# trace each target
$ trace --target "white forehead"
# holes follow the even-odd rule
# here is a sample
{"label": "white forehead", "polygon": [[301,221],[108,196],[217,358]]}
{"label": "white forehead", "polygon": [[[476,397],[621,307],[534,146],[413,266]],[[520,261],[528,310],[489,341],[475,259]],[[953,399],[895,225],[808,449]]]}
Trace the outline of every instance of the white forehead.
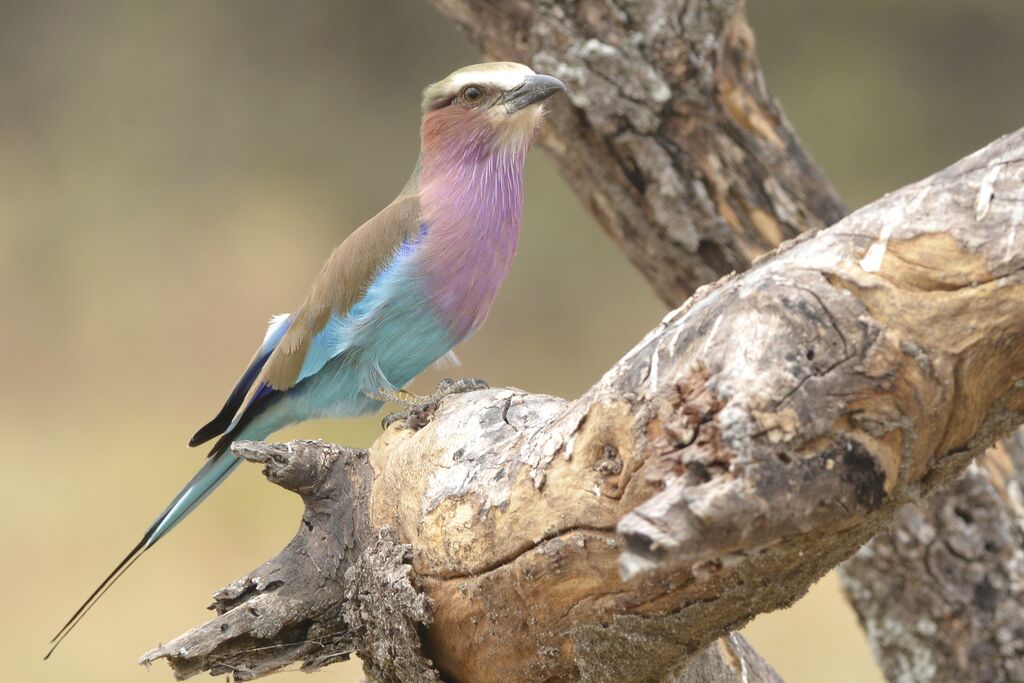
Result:
{"label": "white forehead", "polygon": [[508,62],[479,65],[462,69],[451,74],[447,80],[452,89],[457,90],[469,84],[490,85],[505,90],[513,88],[521,84],[527,76],[535,74],[533,70],[525,65]]}

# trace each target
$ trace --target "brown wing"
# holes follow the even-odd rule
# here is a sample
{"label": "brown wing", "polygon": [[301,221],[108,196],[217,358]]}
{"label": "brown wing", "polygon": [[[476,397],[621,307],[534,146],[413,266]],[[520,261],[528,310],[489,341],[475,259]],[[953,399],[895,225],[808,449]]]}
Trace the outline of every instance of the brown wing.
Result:
{"label": "brown wing", "polygon": [[400,196],[386,208],[358,228],[335,249],[316,278],[302,306],[298,309],[288,330],[267,361],[261,376],[263,382],[275,389],[284,390],[293,386],[298,380],[310,344],[314,336],[324,328],[332,316],[345,314],[363,295],[374,278],[381,270],[404,240],[415,237],[419,231],[419,201],[413,193]]}

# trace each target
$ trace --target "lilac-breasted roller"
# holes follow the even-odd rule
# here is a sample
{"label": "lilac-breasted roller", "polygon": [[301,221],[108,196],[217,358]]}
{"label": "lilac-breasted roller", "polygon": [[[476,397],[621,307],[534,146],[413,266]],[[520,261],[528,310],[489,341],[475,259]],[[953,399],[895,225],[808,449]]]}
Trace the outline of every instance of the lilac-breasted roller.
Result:
{"label": "lilac-breasted roller", "polygon": [[314,418],[355,416],[378,410],[384,401],[398,398],[399,389],[481,326],[507,273],[517,246],[523,203],[523,163],[542,113],[542,101],[565,88],[563,82],[517,63],[497,62],[464,67],[424,90],[420,156],[412,176],[397,198],[343,241],[329,257],[300,307],[294,313],[274,316],[255,355],[216,416],[190,439],[190,447],[217,438],[206,462],[151,525],[142,538],[55,636],[50,653],[121,574],[210,494],[240,464],[229,448],[235,440],[259,440],[286,426]]}

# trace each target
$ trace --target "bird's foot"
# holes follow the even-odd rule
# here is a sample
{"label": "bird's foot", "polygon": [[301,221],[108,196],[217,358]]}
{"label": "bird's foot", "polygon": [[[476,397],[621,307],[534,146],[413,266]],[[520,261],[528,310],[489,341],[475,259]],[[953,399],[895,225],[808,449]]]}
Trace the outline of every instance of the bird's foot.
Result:
{"label": "bird's foot", "polygon": [[488,384],[482,379],[465,378],[454,380],[445,378],[440,381],[436,390],[428,396],[418,396],[401,390],[402,400],[395,401],[407,406],[406,409],[389,414],[382,419],[382,426],[385,430],[397,422],[404,420],[403,428],[417,430],[425,426],[436,411],[442,399],[450,395],[490,388]]}
{"label": "bird's foot", "polygon": [[422,402],[425,398],[402,389],[380,389],[371,397],[383,402],[390,402],[405,406],[407,408],[411,408]]}

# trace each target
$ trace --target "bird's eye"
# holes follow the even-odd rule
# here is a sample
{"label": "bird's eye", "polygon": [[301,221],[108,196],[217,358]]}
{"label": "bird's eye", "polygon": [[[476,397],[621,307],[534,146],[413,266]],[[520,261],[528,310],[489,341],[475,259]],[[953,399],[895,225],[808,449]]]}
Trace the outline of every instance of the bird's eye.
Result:
{"label": "bird's eye", "polygon": [[462,98],[468,103],[473,104],[478,102],[482,99],[484,94],[481,88],[474,85],[469,85],[464,88],[462,92]]}

